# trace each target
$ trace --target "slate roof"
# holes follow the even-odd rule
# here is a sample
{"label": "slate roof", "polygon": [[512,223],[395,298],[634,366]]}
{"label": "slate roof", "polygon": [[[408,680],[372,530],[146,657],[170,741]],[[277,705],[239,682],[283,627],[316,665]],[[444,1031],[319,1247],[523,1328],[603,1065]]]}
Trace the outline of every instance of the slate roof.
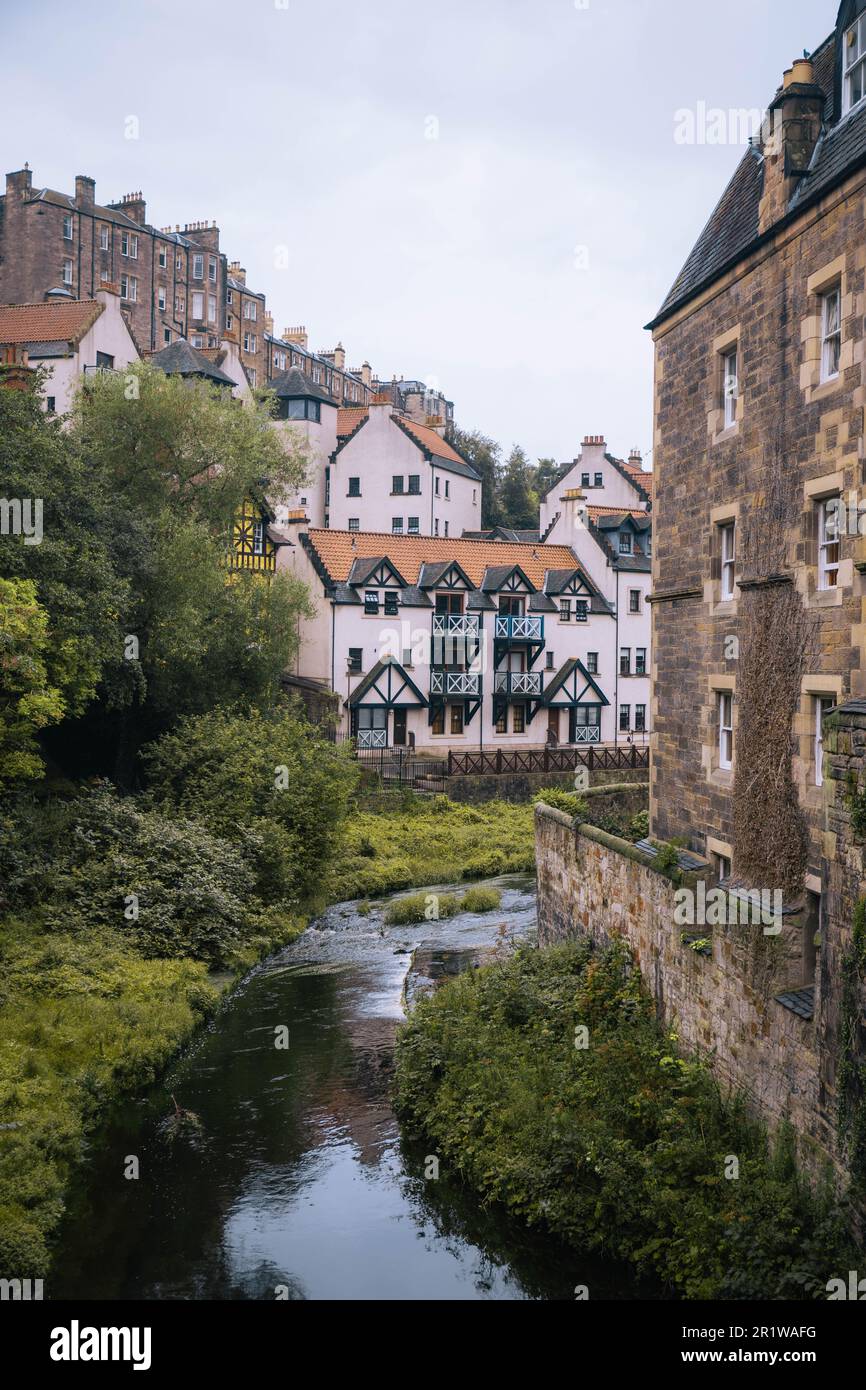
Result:
{"label": "slate roof", "polygon": [[225,373],[185,339],[181,338],[150,356],[149,361],[168,375],[201,376],[224,385],[235,386],[234,380]]}
{"label": "slate roof", "polygon": [[271,382],[268,389],[281,399],[313,398],[333,406],[337,405],[336,399],[326,390],[297,367],[290,367]]}
{"label": "slate roof", "polygon": [[[764,159],[757,145],[747,148],[720,200],[716,206],[659,311],[647,328],[655,328],[671,313],[701,291],[750,251],[760,241],[759,208],[764,182]],[[836,30],[813,53],[815,84],[825,93],[824,128],[807,171],[797,183],[787,211],[793,214],[820,197],[866,161],[866,103],[839,121],[834,109]],[[776,92],[771,108],[779,96]]]}
{"label": "slate roof", "polygon": [[103,304],[97,300],[77,300],[73,299],[0,306],[0,342],[7,344],[60,344],[77,343],[103,312]]}
{"label": "slate roof", "polygon": [[815,989],[813,985],[799,990],[786,992],[775,996],[776,1000],[791,1011],[806,1020],[810,1020],[814,1017]]}

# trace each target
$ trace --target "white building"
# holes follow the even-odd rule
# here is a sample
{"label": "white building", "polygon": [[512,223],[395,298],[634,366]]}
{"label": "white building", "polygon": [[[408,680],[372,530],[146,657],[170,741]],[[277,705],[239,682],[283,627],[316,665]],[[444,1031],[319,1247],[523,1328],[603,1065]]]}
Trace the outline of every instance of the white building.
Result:
{"label": "white building", "polygon": [[296,674],[334,690],[341,696],[342,728],[366,747],[412,746],[429,751],[538,747],[548,743],[587,745],[613,744],[616,738],[617,626],[613,610],[568,544],[513,543],[314,528],[294,518],[287,529],[293,544],[280,550],[278,566],[289,567],[310,587],[316,615],[302,623]]}
{"label": "white building", "polygon": [[390,396],[382,395],[366,407],[339,410],[338,443],[330,459],[324,525],[337,530],[390,532],[395,535],[457,537],[480,526],[482,482],[476,471],[436,429],[422,425],[395,409]]}
{"label": "white building", "polygon": [[93,299],[77,300],[53,293],[41,303],[0,306],[0,345],[14,346],[26,350],[29,366],[46,370],[42,398],[47,412],[63,415],[69,411],[79,378],[84,374],[106,369],[121,370],[139,359],[138,351],[120,307],[119,291],[114,287],[102,286]]}

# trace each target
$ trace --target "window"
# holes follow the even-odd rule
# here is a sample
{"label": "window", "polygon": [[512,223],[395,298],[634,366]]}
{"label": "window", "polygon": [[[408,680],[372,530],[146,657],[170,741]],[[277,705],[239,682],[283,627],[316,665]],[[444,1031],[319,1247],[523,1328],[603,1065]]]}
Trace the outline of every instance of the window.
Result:
{"label": "window", "polygon": [[105,369],[113,369],[115,360],[114,355],[100,351],[96,351],[96,366]]}
{"label": "window", "polygon": [[166,292],[165,288],[161,287],[158,290],[158,304],[159,310],[164,312],[166,308]]}
{"label": "window", "polygon": [[384,610],[385,616],[398,616],[398,596],[397,591],[385,591],[384,604]]}
{"label": "window", "polygon": [[402,476],[393,475],[392,480],[392,493],[396,495],[402,495],[404,490],[404,480]]}
{"label": "window", "polygon": [[603,485],[603,474],[599,472],[594,475],[594,486],[597,488],[601,488]]}
{"label": "window", "polygon": [[588,602],[585,600],[575,600],[574,607],[574,621],[581,623],[585,623],[588,619]]}
{"label": "window", "polygon": [[526,708],[524,704],[517,704],[513,706],[512,721],[512,732],[515,734],[521,734],[525,732],[525,712]]}
{"label": "window", "polygon": [[137,277],[125,275],[121,275],[121,298],[130,302],[136,302],[138,281]]}
{"label": "window", "polygon": [[158,264],[160,268],[167,268],[167,251],[165,246],[160,246],[158,250]]}
{"label": "window", "polygon": [[555,663],[555,656],[553,652],[548,651],[546,654],[546,669],[552,672],[555,668],[554,661]]}
{"label": "window", "polygon": [[56,398],[53,396],[48,396],[46,400],[46,410],[48,414],[52,414],[56,413]]}
{"label": "window", "polygon": [[348,497],[361,497],[360,477],[348,477]]}
{"label": "window", "polygon": [[365,591],[364,606],[365,615],[377,615],[379,611],[380,597],[378,591]]}
{"label": "window", "polygon": [[233,327],[233,318],[230,314],[226,316],[226,330],[231,331]]}
{"label": "window", "polygon": [[435,479],[435,495],[438,496],[440,495],[440,478],[437,476]]}
{"label": "window", "polygon": [[182,272],[184,264],[182,252],[176,252],[175,268],[178,273]]}
{"label": "window", "polygon": [[719,765],[721,769],[728,770],[732,768],[733,758],[733,697],[731,693],[725,692],[719,692],[717,696],[718,710],[718,727]]}
{"label": "window", "polygon": [[820,296],[822,345],[821,350],[821,382],[828,382],[839,376],[841,346],[841,287],[837,285]]}
{"label": "window", "polygon": [[507,706],[503,706],[499,714],[496,723],[495,730],[497,734],[507,734],[508,730],[508,713]]}
{"label": "window", "polygon": [[138,255],[138,237],[124,230],[121,234],[121,252],[122,256],[133,259],[137,259]]}
{"label": "window", "polygon": [[103,224],[100,228],[100,249],[107,252],[110,248],[110,231],[108,227]]}
{"label": "window", "polygon": [[256,301],[248,300],[244,302],[243,317],[247,320],[255,322],[257,318],[257,306]]}
{"label": "window", "polygon": [[360,522],[358,517],[348,517],[348,532],[356,532],[360,531]]}
{"label": "window", "polygon": [[445,484],[445,498],[448,499],[450,498],[450,481],[446,479]]}
{"label": "window", "polygon": [[183,316],[185,309],[185,299],[181,296],[176,296],[174,301],[175,307],[175,315]]}
{"label": "window", "polygon": [[417,535],[420,534],[420,525],[419,518],[410,516],[408,519],[408,533]]}
{"label": "window", "polygon": [[439,520],[437,517],[434,521],[434,536],[437,537],[439,536]]}
{"label": "window", "polygon": [[826,590],[837,588],[838,582],[840,555],[839,498],[832,498],[821,502],[819,513],[819,589]]}
{"label": "window", "polygon": [[735,594],[736,544],[735,522],[726,523],[720,527],[721,574],[721,601],[731,601]]}
{"label": "window", "polygon": [[403,534],[403,517],[392,517],[392,533],[397,534]]}
{"label": "window", "polygon": [[590,486],[590,475],[588,472],[581,475],[581,486],[588,489]]}
{"label": "window", "polygon": [[64,215],[63,220],[63,239],[71,241],[73,238],[73,219],[71,215]]}
{"label": "window", "polygon": [[254,555],[259,556],[264,554],[264,525],[262,521],[256,521],[253,526],[253,551]]}
{"label": "window", "polygon": [[571,621],[571,600],[568,598],[563,598],[560,602],[560,621],[567,623]]}
{"label": "window", "polygon": [[620,648],[620,676],[629,676],[631,673],[631,649],[626,647]]}
{"label": "window", "polygon": [[193,265],[192,278],[196,280],[202,280],[204,272],[204,258],[202,254],[193,254]]}
{"label": "window", "polygon": [[635,723],[634,727],[636,732],[646,732],[646,704],[637,704],[635,707]]}
{"label": "window", "polygon": [[257,351],[257,335],[247,332],[243,335],[243,344],[245,352],[254,353]]}
{"label": "window", "polygon": [[348,670],[353,673],[360,673],[363,668],[363,648],[349,648],[348,655]]}
{"label": "window", "polygon": [[431,735],[438,736],[444,735],[445,731],[445,714],[444,707],[439,706],[434,714],[433,720],[431,726]]}
{"label": "window", "polygon": [[449,534],[449,521],[446,519],[444,522],[444,536],[447,538]]}
{"label": "window", "polygon": [[464,731],[464,710],[462,705],[458,704],[452,704],[451,707],[450,731],[452,735],[461,735]]}
{"label": "window", "polygon": [[421,490],[420,483],[420,475],[409,475],[408,482],[408,493],[411,495],[420,495]]}
{"label": "window", "polygon": [[815,725],[814,730],[814,749],[815,783],[817,787],[823,786],[823,721],[830,709],[834,707],[835,701],[832,697],[816,696],[814,702]]}
{"label": "window", "polygon": [[163,328],[163,334],[164,342],[167,346],[171,343],[172,339],[171,334],[171,330],[167,328]]}
{"label": "window", "polygon": [[192,296],[192,318],[200,322],[204,317],[204,295],[200,292],[194,292]]}
{"label": "window", "polygon": [[713,853],[712,860],[716,874],[720,883],[730,878],[731,872],[731,861],[729,857],[721,854]]}
{"label": "window", "polygon": [[208,295],[208,320],[211,324],[216,322],[217,304],[216,295]]}
{"label": "window", "polygon": [[197,349],[202,349],[204,346],[204,338],[199,334],[193,334],[191,338],[192,346]]}
{"label": "window", "polygon": [[629,595],[629,612],[633,614],[641,613],[641,590],[630,590]]}
{"label": "window", "polygon": [[209,281],[215,284],[217,283],[217,261],[210,257],[208,270],[209,272]]}
{"label": "window", "polygon": [[63,283],[70,286],[73,282],[73,263],[71,259],[66,259],[63,261],[62,274]]}
{"label": "window", "polygon": [[843,46],[843,103],[845,113],[861,102],[866,94],[866,17],[862,16],[846,33]]}
{"label": "window", "polygon": [[[301,420],[306,419],[316,422],[320,422],[320,402],[308,399],[298,398],[284,401],[280,409],[280,418]],[[255,342],[255,335],[252,340]]]}
{"label": "window", "polygon": [[598,652],[588,652],[587,655],[586,669],[589,674],[594,675],[598,674]]}
{"label": "window", "polygon": [[631,706],[628,704],[621,704],[619,714],[619,730],[622,732],[630,732],[631,710]]}
{"label": "window", "polygon": [[722,385],[724,424],[725,430],[731,427],[736,423],[737,415],[737,403],[739,390],[738,383],[738,349],[735,347],[722,354]]}
{"label": "window", "polygon": [[633,541],[631,533],[627,532],[619,532],[619,553],[622,555],[631,555],[633,552]]}
{"label": "window", "polygon": [[646,649],[636,648],[635,669],[635,674],[639,676],[646,676]]}
{"label": "window", "polygon": [[233,291],[229,288],[226,293],[226,302],[229,306],[233,304]]}

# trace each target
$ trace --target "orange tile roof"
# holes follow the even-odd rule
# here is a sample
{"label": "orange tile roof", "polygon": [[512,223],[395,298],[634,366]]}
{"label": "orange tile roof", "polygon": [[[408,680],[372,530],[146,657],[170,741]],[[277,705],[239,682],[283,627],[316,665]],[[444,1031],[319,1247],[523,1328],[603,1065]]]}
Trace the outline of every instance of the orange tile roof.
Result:
{"label": "orange tile roof", "polygon": [[98,300],[70,300],[66,301],[10,305],[0,305],[0,342],[11,343],[78,341],[102,312],[103,305]]}
{"label": "orange tile roof", "polygon": [[351,434],[362,418],[366,419],[368,415],[367,407],[363,406],[339,407],[337,414],[337,434],[339,439]]}
{"label": "orange tile roof", "polygon": [[628,508],[609,506],[601,506],[587,505],[587,512],[593,521],[604,516],[613,516],[628,515],[640,520],[651,520],[651,513],[639,508]]}
{"label": "orange tile roof", "polygon": [[654,476],[652,471],[646,471],[641,468],[626,461],[621,461],[621,465],[629,475],[633,476],[650,498],[653,498],[653,492]]}
{"label": "orange tile roof", "polygon": [[456,561],[474,585],[479,588],[487,568],[518,565],[535,588],[541,591],[546,570],[583,570],[571,548],[563,545],[406,536],[371,532],[354,532],[324,529],[310,529],[309,539],[332,580],[339,583],[346,583],[355,559],[388,557],[408,584],[417,584],[423,564]]}
{"label": "orange tile roof", "polygon": [[420,425],[404,416],[395,416],[403,428],[413,435],[420,445],[436,456],[455,462],[466,465],[466,460],[444,439],[432,428]]}

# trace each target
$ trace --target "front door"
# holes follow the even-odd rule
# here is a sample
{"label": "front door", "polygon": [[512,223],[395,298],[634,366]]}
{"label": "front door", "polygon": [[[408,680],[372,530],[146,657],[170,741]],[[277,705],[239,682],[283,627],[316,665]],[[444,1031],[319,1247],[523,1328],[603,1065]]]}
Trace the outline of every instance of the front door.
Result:
{"label": "front door", "polygon": [[549,709],[548,714],[548,743],[555,746],[559,741],[560,711],[557,709]]}
{"label": "front door", "polygon": [[393,742],[395,746],[405,746],[407,742],[407,710],[404,708],[396,708],[394,712],[393,735]]}

